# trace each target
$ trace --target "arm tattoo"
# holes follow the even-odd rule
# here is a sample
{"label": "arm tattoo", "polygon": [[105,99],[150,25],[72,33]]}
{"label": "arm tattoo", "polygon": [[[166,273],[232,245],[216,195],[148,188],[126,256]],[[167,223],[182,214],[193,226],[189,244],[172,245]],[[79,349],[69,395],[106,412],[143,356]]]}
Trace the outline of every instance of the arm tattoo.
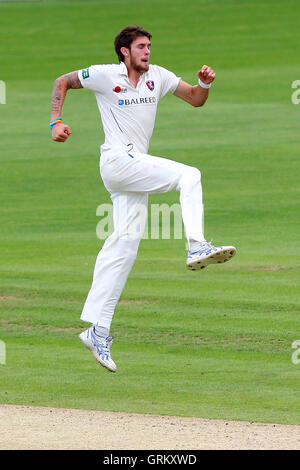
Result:
{"label": "arm tattoo", "polygon": [[76,89],[83,88],[78,77],[78,73],[79,72],[75,71],[64,75],[55,80],[52,96],[52,117],[60,116],[61,114],[63,104],[65,99],[66,93],[68,89]]}
{"label": "arm tattoo", "polygon": [[54,84],[54,88],[53,88],[51,105],[52,112],[52,116],[59,116],[61,113],[62,105],[64,101],[66,90],[63,90],[60,82],[58,78]]}
{"label": "arm tattoo", "polygon": [[69,88],[73,89],[77,89],[82,88],[81,82],[80,81],[78,77],[78,72],[76,71],[74,72],[72,72],[65,75],[64,76],[67,82],[68,90]]}

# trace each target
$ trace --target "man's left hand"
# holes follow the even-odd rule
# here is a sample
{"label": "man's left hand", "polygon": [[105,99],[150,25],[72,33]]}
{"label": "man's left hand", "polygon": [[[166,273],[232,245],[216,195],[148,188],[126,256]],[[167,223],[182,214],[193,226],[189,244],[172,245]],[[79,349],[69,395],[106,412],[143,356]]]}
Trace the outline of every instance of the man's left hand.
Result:
{"label": "man's left hand", "polygon": [[216,75],[213,69],[206,65],[203,65],[201,69],[201,70],[198,71],[198,76],[203,83],[208,84],[212,83],[216,76]]}

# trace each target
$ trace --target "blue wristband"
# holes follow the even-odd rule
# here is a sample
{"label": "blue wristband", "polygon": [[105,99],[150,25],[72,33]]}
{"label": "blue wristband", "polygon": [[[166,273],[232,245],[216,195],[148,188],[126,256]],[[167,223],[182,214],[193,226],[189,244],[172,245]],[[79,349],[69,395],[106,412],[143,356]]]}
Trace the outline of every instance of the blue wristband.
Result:
{"label": "blue wristband", "polygon": [[59,123],[57,122],[62,122],[62,118],[60,117],[58,117],[54,119],[50,122],[50,127],[51,131],[55,124]]}

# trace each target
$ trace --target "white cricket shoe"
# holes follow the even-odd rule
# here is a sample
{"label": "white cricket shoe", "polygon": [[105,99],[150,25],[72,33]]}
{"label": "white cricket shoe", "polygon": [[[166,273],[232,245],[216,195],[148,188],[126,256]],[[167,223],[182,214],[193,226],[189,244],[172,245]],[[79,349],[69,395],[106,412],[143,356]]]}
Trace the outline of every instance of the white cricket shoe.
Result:
{"label": "white cricket shoe", "polygon": [[82,342],[92,353],[98,362],[109,370],[113,372],[117,371],[117,367],[112,359],[110,353],[110,348],[113,341],[113,337],[109,336],[105,338],[101,338],[95,334],[94,330],[94,326],[91,327],[79,334],[79,338]]}
{"label": "white cricket shoe", "polygon": [[205,241],[201,243],[201,248],[196,251],[188,251],[188,257],[186,263],[188,269],[193,270],[199,270],[205,268],[208,264],[212,264],[223,263],[228,261],[234,256],[236,252],[236,248],[232,246],[221,246],[217,247],[213,246],[210,242]]}

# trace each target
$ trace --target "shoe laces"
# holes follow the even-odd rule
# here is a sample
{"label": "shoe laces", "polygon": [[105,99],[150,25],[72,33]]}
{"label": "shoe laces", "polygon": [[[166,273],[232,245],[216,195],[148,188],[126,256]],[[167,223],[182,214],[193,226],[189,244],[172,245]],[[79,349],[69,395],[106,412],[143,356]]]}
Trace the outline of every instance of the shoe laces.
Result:
{"label": "shoe laces", "polygon": [[205,240],[206,241],[199,242],[200,244],[200,248],[197,250],[189,251],[189,255],[192,255],[197,253],[200,252],[206,251],[212,249],[212,244],[211,246],[212,240],[209,242]]}
{"label": "shoe laces", "polygon": [[212,247],[211,242],[212,244],[212,240],[208,242],[208,240],[207,242],[206,240],[201,243],[201,244],[203,248],[210,248]]}
{"label": "shoe laces", "polygon": [[112,344],[113,340],[113,336],[108,336],[105,338],[98,338],[93,329],[93,337],[96,348],[97,346],[98,352],[99,354],[103,354],[107,356],[110,356],[110,348]]}

